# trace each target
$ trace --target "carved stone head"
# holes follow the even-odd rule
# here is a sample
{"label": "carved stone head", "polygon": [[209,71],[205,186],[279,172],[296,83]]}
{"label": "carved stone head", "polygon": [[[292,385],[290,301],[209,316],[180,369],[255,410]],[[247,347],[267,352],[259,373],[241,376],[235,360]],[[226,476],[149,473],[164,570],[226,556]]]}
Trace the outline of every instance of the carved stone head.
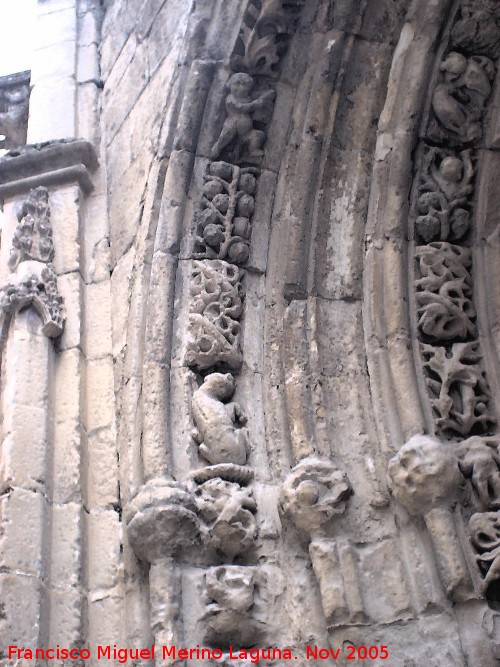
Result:
{"label": "carved stone head", "polygon": [[281,496],[281,508],[285,514],[289,514],[297,526],[310,534],[316,532],[326,522],[334,516],[344,512],[347,498],[352,493],[352,489],[345,473],[337,468],[328,460],[310,457],[303,460],[293,469],[283,484]]}
{"label": "carved stone head", "polygon": [[424,514],[433,508],[444,504],[448,501],[460,484],[461,479],[457,459],[446,442],[442,442],[432,437],[424,435],[416,435],[411,438],[389,462],[388,472],[392,485],[392,491],[395,498],[412,514],[417,515]]}

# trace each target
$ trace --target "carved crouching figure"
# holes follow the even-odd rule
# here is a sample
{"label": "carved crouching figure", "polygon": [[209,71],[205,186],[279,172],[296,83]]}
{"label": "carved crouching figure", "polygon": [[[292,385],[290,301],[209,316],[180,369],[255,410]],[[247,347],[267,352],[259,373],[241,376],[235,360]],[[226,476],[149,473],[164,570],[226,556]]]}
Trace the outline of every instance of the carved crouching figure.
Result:
{"label": "carved crouching figure", "polygon": [[214,160],[218,157],[223,149],[236,139],[238,143],[238,154],[246,145],[249,156],[258,157],[263,155],[262,147],[265,140],[265,135],[263,131],[255,129],[252,117],[253,113],[261,111],[272,105],[275,95],[274,91],[268,91],[253,99],[251,95],[254,84],[253,78],[245,73],[236,73],[231,76],[228,83],[230,92],[226,99],[226,110],[227,116],[219,137],[212,149],[211,156]]}
{"label": "carved crouching figure", "polygon": [[231,463],[241,465],[246,463],[248,447],[248,434],[246,429],[239,426],[246,424],[246,417],[237,403],[233,402],[227,402],[233,395],[235,388],[235,380],[231,374],[213,373],[206,377],[202,386],[194,392],[192,403],[193,418],[196,427],[192,432],[192,437],[199,445],[199,453],[211,464]]}

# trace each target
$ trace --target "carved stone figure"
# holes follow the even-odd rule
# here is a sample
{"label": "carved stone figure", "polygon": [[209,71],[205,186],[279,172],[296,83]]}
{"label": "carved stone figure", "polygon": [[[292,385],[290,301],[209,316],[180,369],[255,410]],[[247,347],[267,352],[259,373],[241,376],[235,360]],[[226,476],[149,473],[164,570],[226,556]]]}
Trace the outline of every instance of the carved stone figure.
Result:
{"label": "carved stone figure", "polygon": [[242,465],[246,462],[248,446],[248,436],[246,428],[241,428],[246,422],[246,418],[238,403],[228,402],[235,390],[235,379],[230,373],[213,373],[205,377],[201,387],[194,392],[192,402],[193,419],[196,427],[192,434],[199,447],[199,454],[211,464],[230,463]]}
{"label": "carved stone figure", "polygon": [[465,0],[461,3],[460,12],[460,17],[453,27],[451,35],[452,43],[455,47],[470,53],[479,53],[495,59],[500,53],[500,13],[498,3],[494,0]]}
{"label": "carved stone figure", "polygon": [[444,433],[468,435],[473,431],[484,433],[494,421],[488,407],[489,397],[489,390],[486,378],[481,366],[481,356],[477,342],[455,343],[449,349],[423,344],[422,349],[427,386],[430,393],[432,407],[438,428]]}
{"label": "carved stone figure", "polygon": [[444,242],[437,242],[417,247],[415,253],[420,276],[416,281],[417,292],[416,297],[418,308],[418,328],[424,340],[429,339],[433,341],[464,340],[477,334],[477,330],[474,321],[476,313],[471,300],[472,294],[472,279],[468,270],[471,264],[471,250]]}
{"label": "carved stone figure", "polygon": [[139,489],[124,510],[124,515],[129,541],[139,559],[151,563],[157,561],[196,544],[199,538],[200,528],[196,512],[197,508],[193,496],[183,484],[168,479],[154,479],[149,481]]}
{"label": "carved stone figure", "polygon": [[238,645],[243,646],[253,645],[259,635],[257,625],[252,621],[251,610],[254,604],[255,584],[253,568],[232,565],[211,568],[205,575],[205,589],[208,602],[205,613],[201,619],[206,627],[205,641],[216,646]]}
{"label": "carved stone figure", "polygon": [[186,361],[189,366],[202,370],[221,364],[237,370],[241,365],[242,359],[239,345],[240,327],[238,320],[241,316],[243,304],[243,290],[240,280],[242,276],[241,270],[235,266],[220,260],[206,260],[202,261],[194,261],[190,284],[190,294],[189,339],[187,345]]}
{"label": "carved stone figure", "polygon": [[205,544],[226,556],[233,558],[247,549],[253,544],[256,534],[256,523],[254,515],[256,508],[256,504],[251,492],[248,488],[241,487],[239,484],[218,478],[213,478],[196,487],[195,494],[199,515],[206,527],[206,531],[204,539]]}
{"label": "carved stone figure", "polygon": [[495,68],[493,62],[488,58],[481,56],[472,56],[468,58],[457,52],[451,52],[446,56],[441,65],[440,69],[443,74],[433,93],[432,100],[432,108],[434,115],[429,126],[428,138],[435,141],[447,141],[453,144],[462,144],[476,141],[482,137],[482,121],[486,101],[491,93],[491,84],[495,75]]}
{"label": "carved stone figure", "polygon": [[389,462],[388,472],[392,483],[392,491],[395,498],[407,509],[410,514],[421,515],[435,507],[446,503],[454,494],[460,483],[460,475],[457,459],[447,444],[429,436],[416,435],[409,440]]}
{"label": "carved stone figure", "polygon": [[281,496],[281,507],[284,513],[290,515],[296,525],[307,532],[310,536],[320,532],[322,526],[334,516],[344,513],[347,499],[352,494],[352,489],[345,473],[337,468],[328,460],[311,457],[302,460],[293,468],[283,484]]}
{"label": "carved stone figure", "polygon": [[36,309],[43,321],[43,332],[50,337],[57,337],[62,333],[64,326],[64,317],[62,299],[58,291],[56,271],[52,263],[54,255],[48,191],[43,186],[30,191],[18,214],[19,223],[13,235],[9,266],[12,272],[8,278],[8,282],[0,291],[0,307],[2,311],[2,327],[7,321],[7,316],[32,305]]}
{"label": "carved stone figure", "polygon": [[231,75],[228,83],[229,93],[226,99],[225,105],[227,116],[218,139],[212,148],[211,156],[214,160],[219,157],[223,149],[233,142],[236,144],[234,149],[235,161],[239,160],[243,155],[245,151],[248,158],[257,158],[263,155],[262,147],[265,140],[264,132],[255,128],[252,116],[256,112],[269,112],[274,102],[275,94],[274,90],[269,90],[254,98],[251,93],[255,83],[251,76],[242,72]]}
{"label": "carved stone figure", "polygon": [[461,442],[459,450],[459,466],[464,476],[469,480],[480,507],[484,510],[500,507],[500,457],[498,441],[492,438],[483,438],[475,436]]}
{"label": "carved stone figure", "polygon": [[256,168],[243,168],[224,162],[211,162],[208,167],[203,193],[200,213],[197,217],[197,235],[194,255],[197,259],[208,258],[228,259],[235,264],[243,264],[249,259],[249,242],[251,230],[251,218],[254,210],[257,172]]}
{"label": "carved stone figure", "polygon": [[250,0],[244,18],[240,33],[231,60],[231,65],[234,71],[244,70],[252,74],[259,74],[269,76],[277,76],[279,60],[286,49],[287,39],[292,33],[300,9],[304,0]]}
{"label": "carved stone figure", "polygon": [[489,587],[500,579],[500,512],[486,512],[473,514],[469,522],[469,531],[472,544],[478,553],[477,560],[484,578],[483,585],[483,590],[486,592]]}
{"label": "carved stone figure", "polygon": [[417,205],[416,233],[427,243],[434,241],[459,240],[467,234],[470,226],[470,218],[471,198],[473,190],[472,182],[474,174],[470,150],[463,151],[458,154],[433,147],[426,150],[418,177],[419,181]]}

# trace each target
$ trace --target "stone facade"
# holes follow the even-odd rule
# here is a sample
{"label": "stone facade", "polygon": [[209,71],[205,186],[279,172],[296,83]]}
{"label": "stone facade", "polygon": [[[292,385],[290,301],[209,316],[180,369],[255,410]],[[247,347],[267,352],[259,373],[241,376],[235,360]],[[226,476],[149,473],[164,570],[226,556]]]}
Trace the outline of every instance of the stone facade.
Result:
{"label": "stone facade", "polygon": [[[30,76],[29,118],[6,132],[13,117],[26,119],[27,74],[0,80],[5,110],[0,109],[0,130],[9,142],[1,159],[0,332],[0,665],[128,664],[141,666],[287,664],[355,664],[402,667],[492,667],[500,663],[500,339],[498,172],[500,140],[500,9],[494,0],[39,0],[36,58]],[[33,653],[59,647],[57,655]]]}

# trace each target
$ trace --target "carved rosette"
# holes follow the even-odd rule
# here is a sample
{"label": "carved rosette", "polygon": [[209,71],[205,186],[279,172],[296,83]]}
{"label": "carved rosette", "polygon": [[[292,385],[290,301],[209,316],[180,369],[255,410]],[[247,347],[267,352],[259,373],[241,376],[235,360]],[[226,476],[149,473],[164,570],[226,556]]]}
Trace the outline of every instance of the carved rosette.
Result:
{"label": "carved rosette", "polygon": [[57,337],[63,332],[65,319],[63,309],[63,302],[58,290],[56,273],[53,263],[54,253],[48,191],[43,186],[30,191],[18,214],[18,225],[13,236],[9,264],[12,273],[8,277],[8,282],[0,289],[0,307],[4,324],[12,314],[31,306],[35,308],[42,320],[44,333],[49,337]]}

